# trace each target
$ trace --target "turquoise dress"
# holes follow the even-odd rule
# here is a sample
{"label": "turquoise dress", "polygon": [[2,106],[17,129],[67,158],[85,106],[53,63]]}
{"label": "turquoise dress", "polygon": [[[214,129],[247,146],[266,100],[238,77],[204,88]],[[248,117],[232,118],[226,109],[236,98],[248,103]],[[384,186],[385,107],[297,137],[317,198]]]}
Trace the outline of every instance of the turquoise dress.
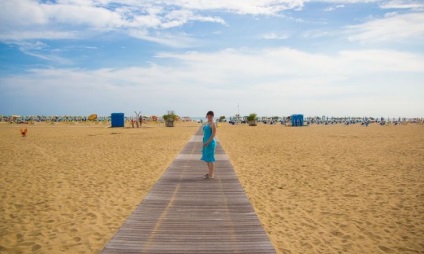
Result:
{"label": "turquoise dress", "polygon": [[[202,156],[201,160],[205,161],[206,162],[215,162],[215,154],[216,144],[215,137],[207,146],[202,148]],[[204,134],[203,139],[203,143],[207,142],[211,136],[212,134],[212,129],[210,125],[208,124],[207,124],[203,126],[203,132]]]}

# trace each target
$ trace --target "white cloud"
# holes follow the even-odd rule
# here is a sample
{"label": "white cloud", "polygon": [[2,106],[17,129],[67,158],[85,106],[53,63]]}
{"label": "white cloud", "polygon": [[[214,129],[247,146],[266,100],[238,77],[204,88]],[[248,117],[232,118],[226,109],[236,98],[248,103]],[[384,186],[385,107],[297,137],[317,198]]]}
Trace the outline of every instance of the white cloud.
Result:
{"label": "white cloud", "polygon": [[368,3],[372,3],[384,1],[385,0],[307,0],[304,2],[316,2],[323,3],[340,4],[355,4]]}
{"label": "white cloud", "polygon": [[101,32],[113,30],[130,31],[132,35],[134,30],[139,29],[143,31],[147,29],[165,29],[182,26],[192,21],[217,23],[225,25],[225,21],[221,17],[202,15],[201,11],[221,11],[242,14],[265,15],[275,15],[286,9],[299,8],[303,7],[303,0],[219,0],[211,1],[201,0],[197,1],[179,0],[170,1],[166,0],[158,1],[110,0],[62,0],[54,2],[41,2],[34,0],[21,0],[17,1],[0,1],[0,40],[57,39],[66,39],[86,36]]}
{"label": "white cloud", "polygon": [[337,33],[332,31],[326,30],[309,30],[304,32],[300,35],[304,38],[315,39],[324,37],[328,37],[336,35]]}
{"label": "white cloud", "polygon": [[261,37],[262,39],[271,40],[284,40],[289,38],[291,37],[287,34],[268,33],[267,34],[263,34]]}
{"label": "white cloud", "polygon": [[53,54],[47,54],[35,51],[22,50],[23,53],[40,59],[53,63],[59,64],[62,65],[67,65],[72,64],[72,61],[69,59],[64,58]]}
{"label": "white cloud", "polygon": [[61,31],[38,29],[34,28],[32,31],[23,29],[6,31],[3,33],[0,32],[0,41],[8,43],[12,43],[15,41],[21,41],[39,39],[53,40],[62,39],[77,39],[81,38],[81,31]]}
{"label": "white cloud", "polygon": [[104,8],[94,6],[80,5],[62,5],[58,4],[56,5],[44,4],[46,5],[41,5],[52,24],[61,24],[75,26],[86,26],[90,28],[99,29],[103,29],[107,30],[122,27],[128,25],[128,22],[118,13],[114,11]]}
{"label": "white cloud", "polygon": [[146,30],[145,31],[141,30],[129,30],[129,35],[135,38],[153,42],[164,45],[174,48],[179,48],[196,47],[197,41],[186,34],[182,33],[170,33],[155,31],[157,32],[150,32]]}
{"label": "white cloud", "polygon": [[[5,111],[18,110],[21,106],[7,98],[22,98],[21,102],[28,98],[37,98],[54,103],[53,109],[69,109],[71,114],[88,113],[83,110],[95,111],[101,114],[107,114],[115,110],[120,110],[131,113],[136,108],[141,108],[145,114],[160,114],[171,108],[184,115],[203,115],[203,111],[212,107],[224,115],[234,114],[237,100],[241,105],[243,114],[254,112],[264,115],[286,114],[300,111],[306,114],[363,115],[374,114],[388,116],[422,116],[424,88],[423,89],[424,55],[387,50],[342,51],[336,55],[312,54],[288,48],[244,49],[228,49],[216,52],[205,53],[197,52],[157,54],[159,61],[166,64],[153,64],[147,67],[132,67],[113,69],[82,70],[78,69],[34,69],[31,73],[0,78],[0,107]],[[54,112],[41,112],[38,103],[24,102],[35,113],[56,113]]]}
{"label": "white cloud", "polygon": [[216,17],[212,17],[196,15],[191,11],[187,10],[173,10],[168,13],[164,16],[164,20],[166,20],[159,26],[162,28],[167,28],[178,27],[183,25],[191,21],[213,22],[223,24],[225,24],[225,22],[222,18]]}
{"label": "white cloud", "polygon": [[179,5],[171,4],[171,8],[166,8],[162,6],[163,2],[147,1],[93,1],[95,0],[74,1],[68,0],[55,3],[43,3],[32,0],[21,0],[19,1],[1,1],[0,4],[0,41],[20,40],[43,39],[63,39],[80,38],[107,31],[119,30],[125,33],[134,34],[134,30],[138,30],[142,31],[166,29],[174,27],[182,26],[191,21],[210,22],[221,24],[226,24],[222,18],[202,15],[193,12],[196,10],[181,9]]}
{"label": "white cloud", "polygon": [[168,4],[180,6],[184,8],[190,9],[203,10],[222,10],[239,14],[262,15],[275,15],[284,10],[291,9],[302,9],[305,0],[216,0],[212,1],[206,0],[199,0],[195,1],[187,0],[175,0],[171,1],[163,0]]}
{"label": "white cloud", "polygon": [[[183,26],[191,22],[207,22],[226,25],[225,21],[222,17],[205,15],[207,11],[236,13],[242,15],[262,15],[269,16],[280,15],[282,11],[289,9],[302,9],[304,4],[310,2],[319,2],[333,4],[324,10],[330,11],[340,8],[344,8],[345,4],[358,3],[381,2],[381,8],[406,8],[416,10],[422,8],[423,4],[412,0],[394,0],[386,2],[379,0],[221,0],[206,0],[148,0],[144,1],[130,0],[62,0],[54,2],[42,2],[34,0],[21,0],[19,1],[0,1],[0,41],[10,43],[14,41],[48,39],[81,39],[95,36],[100,33],[108,31],[116,31],[137,38],[175,47],[189,47],[193,42],[190,36],[184,36],[180,42],[172,42],[167,37],[181,38],[180,34],[170,35],[169,29]],[[347,31],[350,40],[363,42],[399,40],[413,38],[422,38],[424,23],[423,13],[417,13],[401,14],[370,21],[363,24],[348,26]],[[260,37],[264,39],[287,39],[287,34],[268,33]],[[313,31],[305,32],[304,37],[312,38],[323,37],[317,29],[318,33]],[[182,46],[183,42],[190,43]]]}
{"label": "white cloud", "polygon": [[372,20],[362,24],[348,26],[346,31],[349,35],[348,38],[352,41],[358,41],[364,43],[381,42],[390,41],[388,42],[405,41],[413,42],[415,39],[417,43],[424,38],[424,12],[420,12],[418,13],[399,14],[397,15],[392,14],[380,19]]}
{"label": "white cloud", "polygon": [[[47,49],[49,48],[47,44],[40,41],[31,42],[25,41],[18,41],[13,43],[18,46],[19,50],[23,53],[43,60],[53,63],[65,65],[71,64],[72,62],[71,60],[61,57],[55,54],[59,52],[60,51],[55,50],[51,50]],[[46,51],[50,51],[50,53],[46,53]]]}
{"label": "white cloud", "polygon": [[418,73],[424,71],[424,62],[423,56],[412,53],[389,50],[362,50],[360,51],[344,51],[340,52],[340,56],[350,65],[348,71],[357,72],[367,73],[388,72],[397,73],[403,72],[410,73],[414,72]]}
{"label": "white cloud", "polygon": [[330,6],[324,9],[324,11],[328,11],[326,12],[337,10],[335,9],[343,8],[346,6],[342,4],[340,5]]}
{"label": "white cloud", "polygon": [[386,9],[410,9],[419,11],[420,10],[424,10],[424,4],[421,0],[421,2],[413,0],[391,0],[393,1],[383,2],[380,6],[381,8]]}
{"label": "white cloud", "polygon": [[2,30],[6,28],[14,27],[27,26],[33,25],[34,26],[47,24],[49,22],[48,17],[45,12],[37,2],[28,0],[23,0],[19,1],[0,1],[0,22],[2,25],[0,29]]}

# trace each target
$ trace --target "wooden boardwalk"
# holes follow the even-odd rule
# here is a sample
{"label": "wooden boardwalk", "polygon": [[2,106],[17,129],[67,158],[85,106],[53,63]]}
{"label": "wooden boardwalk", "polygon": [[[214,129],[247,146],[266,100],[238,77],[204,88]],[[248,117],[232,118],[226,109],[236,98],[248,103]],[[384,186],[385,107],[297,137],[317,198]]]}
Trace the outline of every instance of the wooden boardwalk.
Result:
{"label": "wooden boardwalk", "polygon": [[200,128],[148,194],[112,239],[105,247],[102,253],[197,253],[276,253],[257,216],[240,184],[227,156],[218,141],[216,153],[216,179],[203,180],[202,175],[206,174],[206,166],[204,162],[200,161],[202,145],[202,134]]}

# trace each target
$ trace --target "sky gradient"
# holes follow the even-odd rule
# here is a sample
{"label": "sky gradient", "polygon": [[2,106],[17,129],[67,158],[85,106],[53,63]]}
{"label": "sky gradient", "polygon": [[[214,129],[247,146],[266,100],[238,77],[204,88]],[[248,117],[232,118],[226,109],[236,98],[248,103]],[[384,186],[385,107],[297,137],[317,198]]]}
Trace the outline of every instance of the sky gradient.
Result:
{"label": "sky gradient", "polygon": [[124,112],[128,116],[141,109],[143,115],[161,115],[172,109],[179,115],[202,116],[209,110],[214,110],[216,115],[235,115],[240,104],[240,114],[247,115],[254,112],[261,116],[282,116],[299,113],[311,116],[327,116],[424,117],[424,1],[416,0],[168,0],[68,0],[46,1],[24,0],[0,0],[0,114],[43,115],[87,115],[93,113],[108,115],[113,112]]}

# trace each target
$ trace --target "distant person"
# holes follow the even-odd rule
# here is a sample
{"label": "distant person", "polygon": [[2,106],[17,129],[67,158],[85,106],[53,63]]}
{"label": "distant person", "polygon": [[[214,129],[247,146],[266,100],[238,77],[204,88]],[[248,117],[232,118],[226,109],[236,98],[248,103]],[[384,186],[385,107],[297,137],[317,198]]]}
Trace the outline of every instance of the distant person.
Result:
{"label": "distant person", "polygon": [[208,174],[204,175],[203,179],[213,179],[214,177],[215,163],[215,155],[216,143],[215,139],[216,133],[216,126],[213,120],[214,116],[214,115],[213,111],[209,111],[206,116],[207,118],[207,122],[203,127],[203,134],[204,132],[203,141],[202,156],[201,160],[205,161],[207,164],[208,170]]}

